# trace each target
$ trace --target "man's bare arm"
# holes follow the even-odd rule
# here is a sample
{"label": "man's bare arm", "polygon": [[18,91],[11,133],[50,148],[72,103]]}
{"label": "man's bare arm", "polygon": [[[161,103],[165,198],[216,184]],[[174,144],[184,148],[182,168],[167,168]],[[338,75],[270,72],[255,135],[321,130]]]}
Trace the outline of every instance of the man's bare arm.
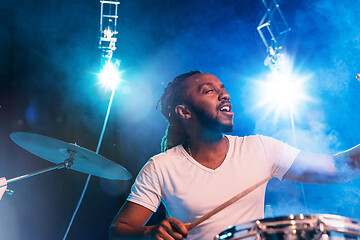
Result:
{"label": "man's bare arm", "polygon": [[144,226],[154,212],[140,205],[130,202],[126,202],[122,208],[119,212],[112,224],[110,228],[110,239],[163,239],[165,240],[182,239],[188,235],[187,229],[183,223],[176,219],[172,218],[168,218],[164,220],[157,225],[151,226]]}
{"label": "man's bare arm", "polygon": [[334,183],[346,183],[360,176],[360,144],[348,150],[332,155],[309,153],[311,152],[301,152],[297,157],[289,170],[284,177],[286,179],[298,182],[309,183],[321,183],[325,184]]}

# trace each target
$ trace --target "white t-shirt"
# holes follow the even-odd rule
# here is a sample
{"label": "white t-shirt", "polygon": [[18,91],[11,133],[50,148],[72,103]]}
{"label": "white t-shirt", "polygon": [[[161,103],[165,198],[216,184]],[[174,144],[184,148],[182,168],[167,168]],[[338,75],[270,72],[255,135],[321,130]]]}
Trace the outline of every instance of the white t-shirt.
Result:
{"label": "white t-shirt", "polygon": [[[226,135],[229,141],[229,150],[222,164],[215,171],[200,164],[189,155],[181,145],[175,147],[150,159],[140,172],[134,184],[127,200],[143,206],[155,212],[162,201],[171,217],[178,219],[184,223],[190,223],[254,184],[275,173],[280,180],[290,167],[300,150],[272,138],[259,135],[254,136],[240,137]],[[216,235],[230,226],[254,220],[263,218],[266,184],[264,184],[235,203],[213,216],[190,231],[188,239],[212,239]]]}

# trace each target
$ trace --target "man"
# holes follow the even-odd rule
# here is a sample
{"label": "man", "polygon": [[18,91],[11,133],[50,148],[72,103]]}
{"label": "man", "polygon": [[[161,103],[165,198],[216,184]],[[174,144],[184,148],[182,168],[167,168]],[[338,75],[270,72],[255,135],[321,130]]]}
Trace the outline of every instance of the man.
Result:
{"label": "man", "polygon": [[[237,202],[213,216],[188,232],[186,225],[257,182],[277,172],[279,179],[285,178],[293,181],[317,183],[336,183],[345,182],[359,176],[360,152],[360,145],[334,156],[317,154],[304,152],[269,137],[258,136],[238,137],[223,134],[233,130],[233,113],[229,95],[222,84],[214,75],[193,71],[178,76],[166,88],[160,100],[161,111],[169,123],[167,131],[162,143],[162,153],[150,159],[139,174],[126,203],[116,217],[110,229],[110,236],[114,239],[212,239],[218,233],[230,226],[257,219],[263,218],[266,183]],[[155,226],[144,226],[162,200],[170,216]]]}

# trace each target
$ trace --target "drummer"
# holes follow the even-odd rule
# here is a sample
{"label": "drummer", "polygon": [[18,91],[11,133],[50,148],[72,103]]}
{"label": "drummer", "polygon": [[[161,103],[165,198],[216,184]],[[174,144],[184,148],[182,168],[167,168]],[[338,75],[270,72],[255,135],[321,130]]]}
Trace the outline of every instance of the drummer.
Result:
{"label": "drummer", "polygon": [[[161,144],[163,153],[156,155],[149,160],[138,175],[127,200],[117,215],[110,228],[110,238],[115,239],[212,239],[218,233],[230,226],[262,218],[264,213],[265,184],[202,223],[189,232],[185,226],[212,210],[240,192],[276,172],[278,178],[309,183],[341,183],[349,181],[360,175],[360,144],[347,151],[332,155],[316,154],[302,151],[272,138],[259,135],[242,137],[227,135],[233,128],[233,114],[230,96],[216,76],[198,71],[193,71],[180,75],[168,84],[159,102],[161,110],[169,125]],[[165,205],[169,217],[155,226],[144,226],[161,202]]]}

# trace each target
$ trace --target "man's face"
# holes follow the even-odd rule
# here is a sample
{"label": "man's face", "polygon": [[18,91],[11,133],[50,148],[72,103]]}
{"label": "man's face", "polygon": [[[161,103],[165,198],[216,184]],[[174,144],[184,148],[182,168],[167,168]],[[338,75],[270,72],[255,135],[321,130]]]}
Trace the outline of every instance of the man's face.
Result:
{"label": "man's face", "polygon": [[230,102],[230,95],[226,91],[223,84],[213,75],[205,73],[201,73],[192,76],[186,79],[185,86],[184,102],[190,109],[192,116],[196,118],[200,124],[212,130],[223,132],[231,132],[233,128],[233,117],[232,106]]}

